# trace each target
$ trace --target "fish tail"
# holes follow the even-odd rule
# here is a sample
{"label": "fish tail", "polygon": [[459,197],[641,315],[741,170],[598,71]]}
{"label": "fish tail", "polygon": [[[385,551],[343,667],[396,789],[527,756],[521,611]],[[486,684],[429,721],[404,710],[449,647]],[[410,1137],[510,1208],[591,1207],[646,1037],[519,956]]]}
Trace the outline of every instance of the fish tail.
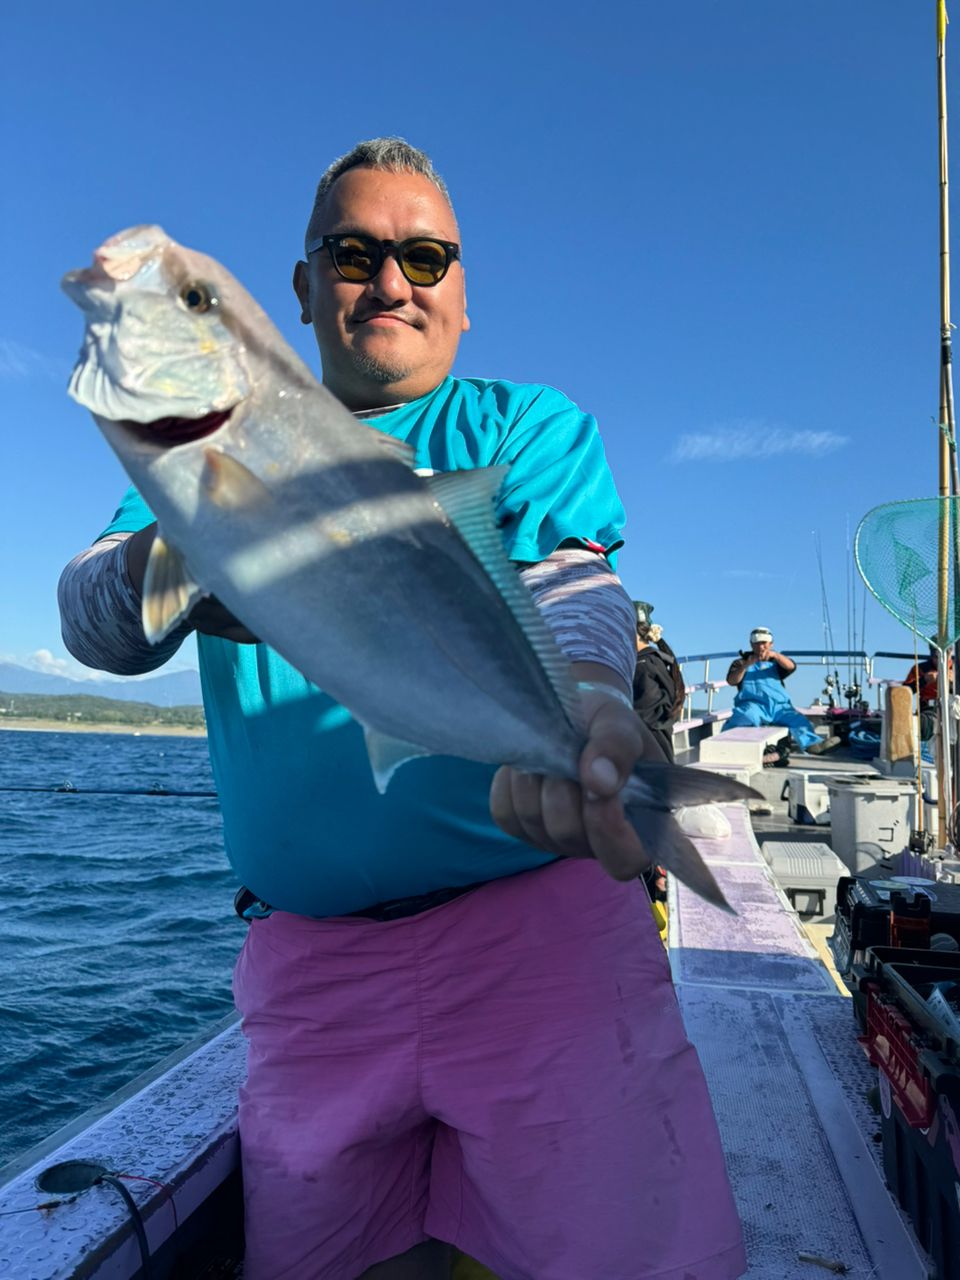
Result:
{"label": "fish tail", "polygon": [[[627,818],[643,844],[645,853],[651,862],[662,866],[709,903],[736,915],[720,888],[712,872],[693,843],[682,831],[672,814],[663,810],[628,803],[625,810]],[[617,879],[632,879],[644,868],[634,867],[628,868],[624,865],[609,867],[600,859],[606,870]]]}
{"label": "fish tail", "polygon": [[755,789],[726,776],[706,770],[657,762],[636,764],[624,792],[625,803],[635,801],[655,808],[670,809],[695,806],[710,803],[727,803],[743,800],[758,800],[764,798]]}

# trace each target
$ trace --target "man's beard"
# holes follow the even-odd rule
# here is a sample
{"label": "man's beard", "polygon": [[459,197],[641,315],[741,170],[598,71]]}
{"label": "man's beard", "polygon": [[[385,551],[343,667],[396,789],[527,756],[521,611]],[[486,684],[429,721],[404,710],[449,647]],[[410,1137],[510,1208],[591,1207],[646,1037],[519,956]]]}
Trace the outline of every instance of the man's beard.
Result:
{"label": "man's beard", "polygon": [[375,358],[361,351],[352,351],[352,360],[354,369],[366,379],[379,385],[386,385],[402,381],[408,377],[412,371],[411,366]]}

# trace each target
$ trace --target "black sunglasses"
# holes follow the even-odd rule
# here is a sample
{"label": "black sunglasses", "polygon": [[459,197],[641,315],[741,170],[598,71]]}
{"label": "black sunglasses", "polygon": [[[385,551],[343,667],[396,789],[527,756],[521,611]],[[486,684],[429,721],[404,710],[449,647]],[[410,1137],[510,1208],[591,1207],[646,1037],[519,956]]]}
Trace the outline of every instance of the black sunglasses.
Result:
{"label": "black sunglasses", "polygon": [[401,241],[381,240],[362,234],[345,233],[322,236],[308,243],[306,249],[307,255],[324,248],[328,250],[334,268],[343,279],[353,282],[366,282],[375,278],[380,271],[387,256],[394,256],[404,277],[412,284],[422,287],[433,287],[443,279],[451,263],[460,257],[460,248],[458,244],[425,237],[412,237]]}

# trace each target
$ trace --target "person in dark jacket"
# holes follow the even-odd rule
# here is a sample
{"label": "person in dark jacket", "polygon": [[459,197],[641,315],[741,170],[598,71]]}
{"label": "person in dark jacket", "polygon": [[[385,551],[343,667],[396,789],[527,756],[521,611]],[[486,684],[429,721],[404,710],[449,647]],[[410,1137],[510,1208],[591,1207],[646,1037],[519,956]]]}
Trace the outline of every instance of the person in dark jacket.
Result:
{"label": "person in dark jacket", "polygon": [[[634,600],[637,617],[637,655],[633,681],[633,698],[634,710],[652,732],[668,760],[674,761],[673,726],[680,717],[685,697],[685,686],[680,668],[672,649],[663,638],[661,626],[651,622],[653,607],[649,602]],[[655,864],[641,875],[654,904],[666,902],[666,873],[664,868]],[[654,905],[654,915],[663,937],[667,918]]]}
{"label": "person in dark jacket", "polygon": [[653,606],[644,601],[634,601],[637,614],[637,657],[633,681],[633,702],[636,713],[652,731],[669,761],[673,761],[673,726],[680,717],[685,697],[685,688],[682,674],[674,653],[663,637],[661,627],[651,622]]}

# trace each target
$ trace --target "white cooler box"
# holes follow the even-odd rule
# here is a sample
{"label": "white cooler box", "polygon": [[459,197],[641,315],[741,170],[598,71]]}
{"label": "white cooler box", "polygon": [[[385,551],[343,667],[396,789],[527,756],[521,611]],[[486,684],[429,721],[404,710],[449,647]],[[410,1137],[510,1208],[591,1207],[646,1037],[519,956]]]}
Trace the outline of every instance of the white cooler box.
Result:
{"label": "white cooler box", "polygon": [[[792,770],[787,772],[781,799],[787,799],[789,816],[796,823],[807,825],[825,825],[830,823],[830,798],[828,784],[835,776],[820,771]],[[869,779],[877,776],[872,773],[856,773],[851,771],[840,776],[852,781]]]}
{"label": "white cooler box", "polygon": [[823,774],[815,779],[807,772],[788,772],[781,798],[787,800],[789,816],[793,822],[808,825],[821,825],[828,824],[830,820],[830,801],[829,794]]}
{"label": "white cooler box", "polygon": [[823,916],[833,912],[838,880],[848,872],[826,843],[797,841],[765,841],[761,846],[761,852],[781,889],[799,914]]}
{"label": "white cooler box", "polygon": [[747,786],[751,785],[751,780],[754,771],[748,765],[734,764],[723,764],[711,762],[698,762],[694,767],[699,770],[711,772],[730,778]]}

